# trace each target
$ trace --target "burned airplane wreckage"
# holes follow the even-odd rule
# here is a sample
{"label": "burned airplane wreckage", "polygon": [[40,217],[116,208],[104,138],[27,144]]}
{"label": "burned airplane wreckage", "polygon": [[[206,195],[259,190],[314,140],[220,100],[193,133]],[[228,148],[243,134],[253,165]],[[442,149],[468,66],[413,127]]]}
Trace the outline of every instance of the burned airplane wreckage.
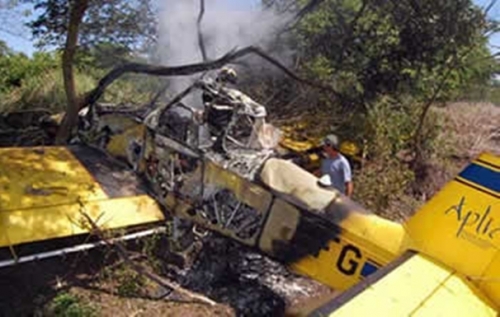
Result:
{"label": "burned airplane wreckage", "polygon": [[[369,259],[375,263],[387,263],[398,251],[396,241],[385,237],[403,233],[401,226],[368,212],[337,191],[319,186],[317,177],[282,155],[280,147],[281,131],[266,121],[267,109],[240,91],[216,80],[201,78],[166,103],[156,106],[154,102],[141,107],[98,104],[94,98],[80,111],[77,126],[69,145],[34,148],[5,148],[1,167],[7,181],[14,186],[2,197],[4,205],[4,235],[0,241],[0,247],[9,250],[33,243],[47,242],[53,239],[74,237],[91,232],[89,228],[77,226],[82,221],[81,208],[85,209],[105,230],[126,229],[134,230],[139,226],[160,225],[170,219],[181,219],[188,224],[173,236],[201,235],[209,231],[222,235],[264,254],[286,265],[294,271],[335,289],[345,289],[357,283],[366,271],[358,270],[347,275],[343,262],[334,263],[342,250],[355,240],[369,241],[369,245],[363,245],[362,260]],[[66,195],[37,195],[55,189],[65,189]],[[15,255],[14,260],[8,259],[0,263],[5,266],[18,263]],[[13,172],[20,165],[25,169],[24,176]],[[31,190],[29,199],[23,199],[28,186]],[[35,221],[26,221],[27,217],[42,217]],[[370,264],[370,273],[380,266]],[[37,226],[36,230],[30,227],[34,222]],[[99,85],[96,91],[103,91]],[[23,207],[23,213],[16,212]]]}
{"label": "burned airplane wreckage", "polygon": [[[117,106],[93,105],[81,111],[78,133],[73,143],[85,143],[96,147],[125,162],[146,179],[155,198],[170,212],[197,225],[219,232],[249,246],[256,247],[269,254],[284,258],[304,256],[304,252],[288,248],[277,250],[279,240],[285,245],[290,243],[294,236],[303,235],[304,240],[295,247],[318,250],[335,235],[335,229],[327,224],[318,226],[323,220],[315,217],[308,219],[309,212],[324,212],[336,197],[341,199],[337,192],[319,187],[316,183],[316,177],[289,161],[281,159],[277,149],[281,135],[279,129],[266,122],[266,108],[238,90],[229,87],[215,80],[203,78],[197,81],[166,104],[153,109],[124,109]],[[201,96],[204,110],[188,104],[183,100],[193,100],[193,96]],[[315,241],[313,245],[309,237],[312,233]],[[318,232],[322,227],[325,232]]]}

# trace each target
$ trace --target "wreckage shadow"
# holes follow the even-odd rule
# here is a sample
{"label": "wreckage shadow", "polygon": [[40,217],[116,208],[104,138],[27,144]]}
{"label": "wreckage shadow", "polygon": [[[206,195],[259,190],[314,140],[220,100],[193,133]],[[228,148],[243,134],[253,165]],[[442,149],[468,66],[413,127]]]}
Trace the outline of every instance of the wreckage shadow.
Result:
{"label": "wreckage shadow", "polygon": [[[113,270],[114,271],[126,266],[117,253],[107,248],[97,248],[85,252],[70,254],[58,257],[20,264],[0,269],[0,316],[38,316],[54,298],[63,292],[75,287],[94,292],[129,298],[152,300],[157,300],[166,296],[170,292],[159,288],[157,294],[149,289],[131,293],[127,295],[119,294],[106,287],[108,282],[116,277],[113,272],[108,278],[104,277],[105,271]],[[127,250],[131,252],[131,259],[135,261],[134,255],[141,255],[143,243],[127,242]],[[59,241],[52,241],[48,244],[53,248],[59,245],[64,246],[71,244],[66,238]],[[22,250],[26,252],[35,249],[39,251],[50,246],[28,245]],[[81,238],[72,237],[68,240],[82,243]]]}
{"label": "wreckage shadow", "polygon": [[61,292],[67,290],[68,288],[81,282],[82,276],[90,276],[94,274],[102,267],[105,250],[99,250],[95,249],[87,253],[75,254],[57,258],[47,259],[40,261],[25,263],[0,269],[0,316],[35,316],[42,311],[43,307]]}

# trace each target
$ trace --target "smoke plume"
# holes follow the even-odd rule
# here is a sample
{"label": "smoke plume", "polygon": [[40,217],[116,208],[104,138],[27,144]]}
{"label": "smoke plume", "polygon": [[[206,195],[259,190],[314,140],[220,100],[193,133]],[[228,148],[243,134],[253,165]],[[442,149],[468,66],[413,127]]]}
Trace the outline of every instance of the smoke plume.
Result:
{"label": "smoke plume", "polygon": [[[201,26],[208,59],[215,59],[220,57],[235,48],[241,48],[251,45],[257,45],[264,49],[269,49],[273,45],[278,31],[282,29],[288,17],[284,15],[278,15],[270,10],[262,10],[259,5],[255,8],[236,9],[234,5],[230,5],[228,0],[205,0],[205,12]],[[165,65],[177,65],[202,61],[202,55],[198,42],[197,20],[200,9],[200,0],[162,0],[163,8],[160,14],[160,62]],[[179,92],[192,82],[193,78],[174,78],[171,82],[171,92]],[[256,58],[249,58],[244,60],[254,70],[260,72],[264,69],[271,69],[268,63]],[[276,52],[272,52],[273,56],[278,58],[282,62],[287,64],[287,53],[280,52],[278,56]],[[244,67],[243,71],[250,71]]]}

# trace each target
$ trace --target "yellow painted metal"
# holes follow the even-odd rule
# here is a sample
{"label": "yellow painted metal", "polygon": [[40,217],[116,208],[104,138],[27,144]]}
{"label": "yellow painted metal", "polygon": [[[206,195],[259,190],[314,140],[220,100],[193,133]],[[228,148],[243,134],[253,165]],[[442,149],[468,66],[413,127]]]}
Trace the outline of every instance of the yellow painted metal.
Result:
{"label": "yellow painted metal", "polygon": [[340,152],[347,155],[354,156],[359,155],[360,151],[360,149],[357,144],[351,141],[345,141],[341,143],[340,148]]}
{"label": "yellow painted metal", "polygon": [[433,316],[461,316],[465,317],[472,316],[498,316],[497,308],[491,302],[463,277],[456,274],[454,274],[447,279],[445,283],[438,288],[412,315],[420,317]]}
{"label": "yellow painted metal", "polygon": [[86,212],[102,229],[116,229],[164,220],[164,216],[154,201],[147,195],[83,202],[83,206],[76,202],[73,203],[21,210],[0,212],[0,247],[64,237],[81,234],[89,232],[88,224],[80,212]]}
{"label": "yellow painted metal", "polygon": [[491,164],[496,166],[500,166],[500,156],[494,155],[491,153],[484,153],[478,158],[485,162],[491,163]]}
{"label": "yellow painted metal", "polygon": [[37,148],[0,148],[0,247],[61,237],[87,232],[87,228],[81,228],[81,211],[87,211],[103,228],[113,229],[164,220],[164,216],[158,204],[150,197],[144,194],[126,197],[116,197],[110,198],[96,180],[70,151],[64,147]]}
{"label": "yellow painted metal", "polygon": [[481,276],[468,276],[469,279],[476,285],[492,300],[500,307],[500,253],[497,253],[489,265],[485,270]]}
{"label": "yellow painted metal", "polygon": [[0,148],[0,212],[14,211],[36,207],[59,205],[75,202],[77,198],[88,200],[107,199],[106,195],[93,178],[75,157],[64,147],[37,148]]}
{"label": "yellow painted metal", "polygon": [[[316,128],[314,125],[318,122],[310,122],[303,121],[290,124],[282,125],[278,128],[283,132],[283,136],[280,141],[280,146],[285,149],[300,156],[307,163],[303,163],[302,167],[309,171],[313,171],[319,168],[321,161],[320,152],[322,151],[321,147],[321,143],[327,131],[316,131],[313,133],[310,132]],[[343,140],[340,145],[340,152],[355,162],[361,162],[361,149],[358,144],[357,144],[351,140]]]}
{"label": "yellow painted metal", "polygon": [[319,138],[312,140],[306,139],[308,140],[295,140],[288,138],[283,138],[279,145],[281,145],[286,148],[297,152],[304,152],[313,148],[317,146],[319,146],[321,139]]}
{"label": "yellow painted metal", "polygon": [[[223,168],[211,161],[204,161],[204,173],[201,172],[201,163],[196,171],[192,172],[184,182],[183,187],[201,189],[200,183],[203,182],[208,190],[220,190],[225,189],[231,192],[241,202],[255,209],[259,214],[263,215],[268,211],[273,200],[271,194],[263,188],[229,170]],[[175,193],[169,192],[164,201],[166,207],[172,214],[181,218],[188,219],[207,228],[218,232],[239,242],[249,246],[256,246],[258,237],[258,231],[246,238],[240,237],[234,229],[221,227],[221,225],[212,223],[210,220],[202,216],[199,212],[193,213],[192,210],[196,202],[194,197],[189,200],[178,197]],[[266,217],[262,217],[263,223]]]}
{"label": "yellow painted metal", "polygon": [[[373,286],[340,310],[347,316],[370,316],[376,311],[385,316],[407,316],[413,314],[425,316],[444,315],[471,316],[496,315],[496,309],[500,304],[500,201],[497,189],[500,182],[500,157],[489,154],[483,154],[447,185],[409,220],[397,229],[389,229],[396,224],[387,225],[382,221],[370,221],[371,217],[360,212],[351,212],[337,224],[341,227],[340,242],[331,244],[329,251],[324,251],[316,258],[310,257],[294,265],[302,273],[311,276],[339,290],[344,290],[356,282],[356,274],[343,277],[335,266],[340,252],[347,242],[361,249],[363,255],[368,254],[384,266],[407,250],[414,250],[422,254],[409,269],[399,275],[391,273],[391,277],[385,277],[377,283],[376,293]],[[436,287],[430,293],[425,288],[426,283],[432,284],[429,278],[433,277],[433,272],[446,277],[435,283]],[[350,264],[361,264],[365,258],[353,258],[351,253]],[[344,316],[340,311],[331,316]],[[412,311],[404,311],[408,307],[413,307]],[[424,291],[419,299],[419,291]],[[346,208],[351,211],[357,208]]]}
{"label": "yellow painted metal", "polygon": [[263,228],[259,244],[261,250],[269,254],[273,255],[274,245],[275,241],[284,241],[288,242],[291,241],[296,232],[297,227],[300,219],[300,211],[296,207],[285,201],[277,197],[274,201],[268,216],[265,227]]}
{"label": "yellow painted metal", "polygon": [[298,123],[283,125],[279,126],[279,127],[283,134],[283,136],[280,142],[280,145],[286,148],[296,152],[303,152],[319,146],[322,139],[322,137],[318,135],[313,136],[306,133],[306,129],[309,124],[305,122],[296,122]]}
{"label": "yellow painted metal", "polygon": [[100,131],[103,127],[107,127],[115,134],[119,134],[123,132],[134,128],[138,125],[145,125],[133,117],[129,114],[125,113],[111,113],[100,116],[98,124],[95,128],[95,130]]}
{"label": "yellow painted metal", "polygon": [[[409,220],[406,226],[412,244],[411,248],[436,259],[470,278],[475,284],[483,290],[488,297],[496,303],[500,305],[500,193],[493,193],[491,189],[486,188],[469,180],[470,176],[460,174],[457,178],[449,183]],[[494,167],[499,165],[500,159],[491,155],[482,155],[473,163],[490,173],[483,178],[484,183],[500,184],[500,169]]]}
{"label": "yellow painted metal", "polygon": [[451,270],[422,255],[417,254],[396,268],[383,278],[377,281],[329,315],[333,317],[350,316],[373,316],[374,312],[382,316],[497,316],[496,307],[483,296],[480,292]]}
{"label": "yellow painted metal", "polygon": [[[335,198],[321,217],[332,217],[331,221],[338,226],[339,235],[316,256],[309,256],[291,264],[292,269],[338,290],[346,290],[363,279],[362,270],[368,262],[379,268],[388,264],[405,251],[411,249],[423,254],[406,263],[344,306],[339,312],[349,308],[350,316],[357,316],[365,311],[372,313],[377,306],[387,310],[386,316],[420,312],[431,314],[446,309],[447,313],[457,311],[450,303],[460,301],[458,312],[490,313],[494,307],[478,294],[476,287],[497,306],[500,302],[500,239],[499,198],[491,188],[477,186],[468,178],[460,176],[448,184],[403,226],[367,212],[345,197]],[[0,247],[27,242],[44,240],[87,232],[82,223],[81,211],[87,211],[104,229],[119,228],[163,220],[164,216],[154,199],[144,194],[127,197],[109,197],[105,190],[93,176],[67,148],[61,147],[0,149]],[[229,189],[241,200],[263,213],[269,210],[272,200],[271,194],[264,189],[210,162],[205,162],[204,183]],[[291,205],[275,214],[285,218],[287,209],[291,214],[285,225],[291,232],[276,232],[276,236],[286,240],[291,239],[294,228],[300,221],[298,211]],[[485,154],[474,163],[483,169],[499,172],[500,158]],[[116,154],[124,151],[126,137],[111,141],[109,150]],[[270,218],[272,222],[269,228],[280,228],[278,219]],[[262,241],[264,249],[270,249],[271,241]],[[143,131],[132,128],[130,133],[139,135]],[[461,276],[466,276],[474,286],[468,285]],[[252,245],[256,244],[255,237],[245,243]],[[449,294],[446,287],[457,293]]]}
{"label": "yellow painted metal", "polygon": [[381,262],[387,262],[392,261],[394,257],[406,250],[408,243],[407,236],[404,227],[400,224],[370,213],[366,214],[361,212],[353,212],[341,223],[341,227],[347,238],[358,244],[367,246],[366,248],[380,248],[374,253],[378,254],[373,256],[375,258],[379,257]]}
{"label": "yellow painted metal", "polygon": [[[344,290],[358,282],[362,274],[365,263],[370,259],[369,269],[364,269],[365,273],[373,270],[373,266],[379,267],[390,261],[399,254],[400,250],[405,242],[405,231],[401,225],[382,218],[365,210],[359,205],[336,191],[323,189],[317,186],[317,178],[296,166],[292,163],[277,159],[269,159],[261,171],[260,180],[282,198],[298,207],[319,215],[315,216],[303,214],[303,217],[322,217],[333,234],[326,248],[316,256],[312,255],[303,258],[291,264],[291,268],[301,274],[307,275],[338,290]],[[291,209],[286,222],[294,223],[295,214]],[[277,213],[274,206],[269,221],[277,223],[273,216]],[[281,217],[286,218],[283,209]],[[300,219],[297,231],[306,229],[300,229]],[[284,175],[293,175],[292,179]],[[278,207],[287,210],[283,205]],[[267,230],[263,236],[269,234]],[[287,230],[284,225],[282,229]]]}
{"label": "yellow painted metal", "polygon": [[204,183],[213,186],[219,187],[221,189],[230,189],[240,201],[254,208],[261,213],[265,213],[268,209],[272,201],[272,197],[270,193],[261,187],[238,175],[208,160],[205,162]]}
{"label": "yellow painted metal", "polygon": [[144,125],[137,122],[135,126],[131,126],[122,133],[111,136],[110,140],[106,146],[106,150],[113,156],[128,159],[131,161],[129,151],[129,146],[132,141],[138,141],[142,142],[143,137],[146,129]]}
{"label": "yellow painted metal", "polygon": [[[364,265],[368,262],[379,267],[384,266],[398,256],[406,242],[406,237],[404,229],[401,225],[371,214],[362,213],[358,210],[351,210],[346,219],[339,223],[341,233],[338,241],[331,241],[326,249],[321,251],[317,257],[309,256],[291,265],[292,269],[300,274],[306,275],[335,289],[343,291],[353,286],[363,279],[362,272]],[[351,274],[342,272],[340,266]]]}

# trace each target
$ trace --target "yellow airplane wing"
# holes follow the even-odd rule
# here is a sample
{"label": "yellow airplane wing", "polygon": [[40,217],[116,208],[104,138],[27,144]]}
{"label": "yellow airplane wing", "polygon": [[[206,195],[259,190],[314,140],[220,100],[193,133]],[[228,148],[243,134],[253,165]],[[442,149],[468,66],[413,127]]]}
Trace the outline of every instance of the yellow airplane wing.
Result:
{"label": "yellow airplane wing", "polygon": [[500,157],[485,153],[481,155],[466,167],[405,224],[412,245],[412,249],[436,259],[466,276],[492,300],[496,303],[500,303]]}
{"label": "yellow airplane wing", "polygon": [[0,148],[0,248],[26,243],[70,236],[89,232],[81,212],[86,212],[104,229],[114,229],[164,220],[164,215],[159,205],[147,194],[144,186],[134,173],[100,152],[89,147],[71,146],[65,147],[8,148]]}
{"label": "yellow airplane wing", "polygon": [[462,276],[446,267],[441,265],[427,257],[413,252],[408,252],[403,255],[359,284],[338,296],[314,311],[310,312],[309,316],[349,317],[376,316],[475,316],[497,316],[497,309],[492,303]]}

